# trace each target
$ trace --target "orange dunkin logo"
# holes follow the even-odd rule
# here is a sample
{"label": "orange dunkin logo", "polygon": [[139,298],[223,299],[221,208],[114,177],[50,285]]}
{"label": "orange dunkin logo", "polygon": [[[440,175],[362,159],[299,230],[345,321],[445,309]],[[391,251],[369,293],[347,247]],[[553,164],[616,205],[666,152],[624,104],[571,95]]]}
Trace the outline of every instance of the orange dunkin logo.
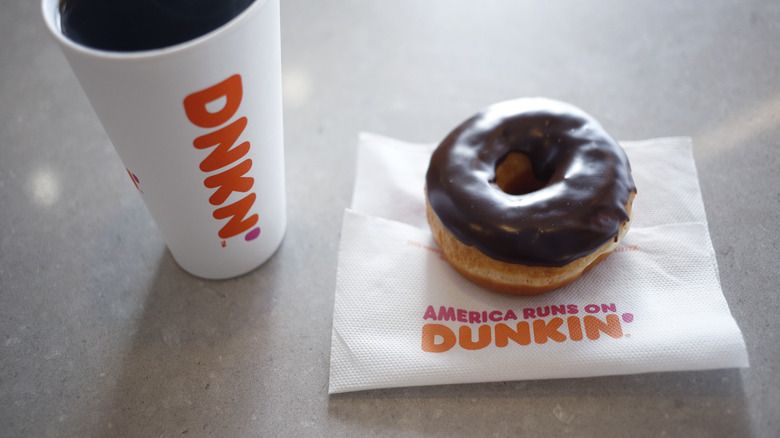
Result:
{"label": "orange dunkin logo", "polygon": [[[493,345],[499,348],[504,348],[510,345],[527,346],[533,344],[544,344],[551,340],[557,343],[569,341],[597,340],[604,334],[615,339],[631,336],[623,332],[622,322],[629,323],[633,322],[635,316],[631,313],[623,313],[620,317],[615,313],[617,309],[614,303],[600,305],[590,304],[583,307],[575,304],[548,306],[522,309],[519,316],[514,310],[471,311],[442,306],[437,313],[432,305],[426,309],[423,320],[458,322],[462,323],[456,330],[442,323],[425,323],[422,328],[422,350],[431,353],[443,353],[457,346],[466,350],[479,350]],[[581,317],[577,315],[583,310],[588,314]],[[604,313],[603,319],[593,314]],[[475,330],[469,325],[477,325],[475,341]]]}
{"label": "orange dunkin logo", "polygon": [[[192,141],[195,148],[201,150],[211,150],[209,154],[199,165],[200,170],[207,174],[212,174],[204,179],[204,187],[215,190],[209,198],[209,203],[216,207],[212,215],[217,220],[229,219],[218,233],[220,238],[227,239],[246,232],[245,240],[250,241],[256,239],[260,234],[260,228],[256,226],[259,219],[257,213],[247,217],[256,199],[256,194],[252,190],[255,180],[246,174],[252,169],[252,160],[248,158],[244,159],[251,147],[250,141],[245,141],[235,146],[248,123],[247,117],[243,116],[232,120],[239,110],[243,94],[241,76],[236,74],[217,84],[189,95],[183,101],[185,112],[190,122],[199,127],[211,130]],[[228,199],[234,192],[247,194],[240,199],[225,205]],[[213,108],[221,106],[220,110]],[[223,239],[222,246],[226,245]]]}

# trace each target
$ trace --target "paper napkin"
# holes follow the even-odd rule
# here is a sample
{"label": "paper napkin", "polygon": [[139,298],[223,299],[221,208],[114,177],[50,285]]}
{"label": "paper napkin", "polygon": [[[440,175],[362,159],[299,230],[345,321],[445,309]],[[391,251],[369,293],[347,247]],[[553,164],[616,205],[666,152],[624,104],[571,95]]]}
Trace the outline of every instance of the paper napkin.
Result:
{"label": "paper napkin", "polygon": [[514,380],[597,376],[648,372],[743,367],[749,366],[743,337],[728,308],[720,286],[717,265],[709,234],[689,138],[667,138],[621,143],[630,159],[638,193],[634,202],[631,228],[616,252],[582,278],[561,289],[532,298],[501,295],[469,282],[449,266],[434,242],[425,218],[424,177],[434,145],[411,144],[371,134],[360,134],[355,185],[351,208],[345,210],[339,253],[333,323],[329,393],[379,388]]}

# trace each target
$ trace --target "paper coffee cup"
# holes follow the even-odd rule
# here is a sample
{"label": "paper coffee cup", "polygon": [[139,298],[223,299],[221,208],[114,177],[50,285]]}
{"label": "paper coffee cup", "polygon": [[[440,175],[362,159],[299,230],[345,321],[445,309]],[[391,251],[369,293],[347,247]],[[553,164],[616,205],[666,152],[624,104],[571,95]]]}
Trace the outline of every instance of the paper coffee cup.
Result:
{"label": "paper coffee cup", "polygon": [[58,11],[59,0],[42,0],[43,19],[63,51],[127,170],[128,178],[137,188],[178,264],[193,275],[210,279],[223,279],[244,274],[264,263],[280,245],[286,228],[285,186],[282,114],[279,0],[256,0],[237,17],[215,30],[189,41],[160,49],[131,52],[117,52],[93,49],[76,43],[63,34]]}

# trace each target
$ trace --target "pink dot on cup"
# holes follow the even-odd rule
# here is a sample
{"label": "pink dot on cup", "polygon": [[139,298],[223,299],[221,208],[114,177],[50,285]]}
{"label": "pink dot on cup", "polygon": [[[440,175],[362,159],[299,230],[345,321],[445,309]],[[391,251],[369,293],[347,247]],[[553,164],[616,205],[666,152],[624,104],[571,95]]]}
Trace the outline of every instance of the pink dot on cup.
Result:
{"label": "pink dot on cup", "polygon": [[259,227],[257,227],[245,234],[245,240],[247,241],[251,241],[255,239],[259,236],[261,231]]}
{"label": "pink dot on cup", "polygon": [[635,316],[631,313],[624,313],[622,314],[622,318],[626,323],[630,323],[633,321],[634,317]]}

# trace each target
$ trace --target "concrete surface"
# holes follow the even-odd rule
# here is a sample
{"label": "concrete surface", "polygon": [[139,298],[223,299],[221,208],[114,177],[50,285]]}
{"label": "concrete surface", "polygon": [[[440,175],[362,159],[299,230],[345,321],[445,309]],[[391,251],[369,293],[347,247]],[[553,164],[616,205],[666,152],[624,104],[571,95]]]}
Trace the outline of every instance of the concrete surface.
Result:
{"label": "concrete surface", "polygon": [[[282,247],[270,262],[246,276],[218,283],[189,276],[175,264],[62,54],[43,28],[38,0],[4,0],[0,14],[0,437],[319,436],[637,436],[660,437],[780,436],[779,301],[780,147],[780,3],[771,0],[621,1],[433,1],[283,0],[282,17],[289,228]],[[631,140],[665,136],[691,136],[725,296],[746,340],[751,368],[548,381],[531,381],[382,390],[327,396],[327,387],[335,272],[342,213],[351,196],[358,131],[369,131],[415,142],[435,142],[469,114],[497,100],[538,95],[570,101],[592,113],[618,139]]]}

